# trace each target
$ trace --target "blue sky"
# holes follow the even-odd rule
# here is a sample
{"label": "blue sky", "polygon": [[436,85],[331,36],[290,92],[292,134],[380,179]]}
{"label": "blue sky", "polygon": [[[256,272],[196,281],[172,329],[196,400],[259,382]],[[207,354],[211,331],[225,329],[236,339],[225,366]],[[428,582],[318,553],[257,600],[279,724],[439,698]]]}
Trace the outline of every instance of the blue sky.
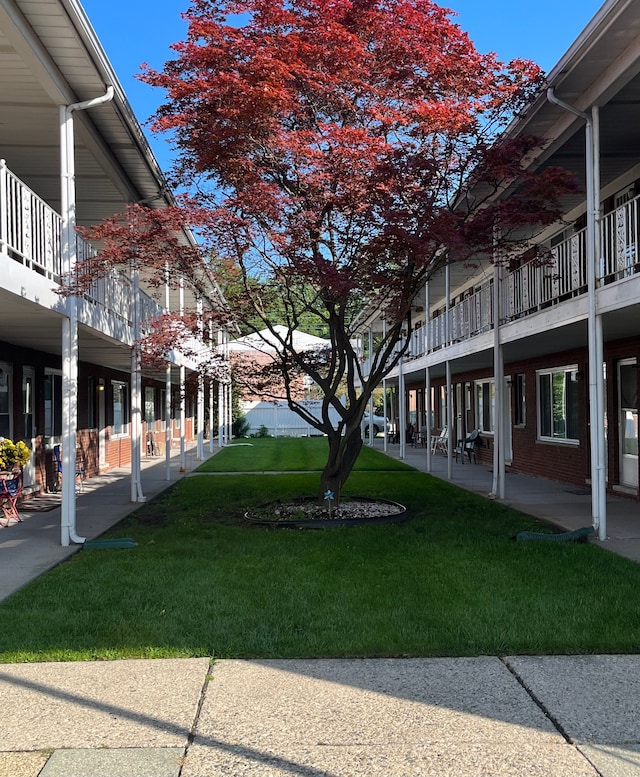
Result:
{"label": "blue sky", "polygon": [[[535,60],[546,72],[552,68],[587,24],[602,4],[603,0],[537,0],[533,2],[515,0],[453,0],[440,3],[459,13],[457,21],[482,52],[495,51],[503,61],[519,57]],[[143,127],[162,99],[162,92],[140,83],[135,77],[143,61],[158,69],[171,57],[170,44],[184,38],[186,27],[179,14],[188,7],[188,0],[156,0],[152,3],[138,0],[80,0],[112,64],[138,118]],[[169,169],[171,156],[166,141],[147,132],[150,143],[163,169]]]}

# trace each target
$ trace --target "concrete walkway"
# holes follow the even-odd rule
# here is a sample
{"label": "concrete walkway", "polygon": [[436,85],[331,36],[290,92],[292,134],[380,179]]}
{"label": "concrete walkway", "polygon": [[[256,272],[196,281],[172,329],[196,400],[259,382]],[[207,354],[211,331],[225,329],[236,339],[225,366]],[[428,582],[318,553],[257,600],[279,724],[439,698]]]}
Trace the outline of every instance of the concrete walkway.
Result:
{"label": "concrete walkway", "polygon": [[[0,665],[0,777],[525,777],[640,777],[640,655],[331,660],[223,660],[210,662],[210,658]],[[25,514],[25,522],[0,530],[0,599],[79,549],[59,547],[60,508],[48,512]],[[542,479],[508,474],[506,503],[570,529],[590,523],[590,497],[578,490]],[[126,470],[90,480],[78,499],[78,533],[92,539],[134,509]],[[639,505],[625,499],[609,499],[609,535],[603,546],[637,560],[640,556]],[[168,483],[163,461],[151,459],[143,463],[143,489],[150,498],[184,475],[175,451]],[[491,490],[491,471],[483,465],[456,464],[453,483],[485,495]],[[408,449],[406,462],[425,470],[425,449]],[[441,456],[434,458],[434,475],[446,478],[447,460]],[[189,448],[187,472],[196,466],[194,448]]]}
{"label": "concrete walkway", "polygon": [[[57,507],[45,512],[20,511],[23,521],[0,529],[0,601],[34,579],[80,550],[80,545],[60,546],[61,508]],[[131,502],[130,467],[112,469],[109,473],[85,480],[83,491],[77,495],[77,534],[88,539],[94,539],[138,508],[141,504]],[[171,457],[170,480],[166,480],[166,466],[164,457],[151,457],[142,459],[142,472],[141,479],[144,494],[149,500],[183,477],[198,465],[195,444],[189,442],[186,449],[186,472],[181,472],[179,448],[172,448]]]}
{"label": "concrete walkway", "polygon": [[[592,525],[591,508],[591,496],[588,488],[580,488],[548,479],[507,472],[504,503],[522,512],[542,519],[567,530],[571,530]],[[640,562],[640,503],[623,497],[607,496],[607,539],[599,542],[594,536],[589,540],[600,546],[636,561]],[[482,464],[454,462],[451,483],[484,496],[488,496],[492,490],[493,469]],[[422,471],[427,471],[427,457],[425,448],[407,446],[404,462]],[[432,456],[432,475],[448,481],[448,458],[440,453]],[[388,444],[386,454],[399,460],[399,446]],[[376,449],[383,450],[383,438],[378,438],[373,442]]]}
{"label": "concrete walkway", "polygon": [[559,657],[496,657],[411,659],[218,661],[211,667],[207,659],[26,664],[0,666],[2,722],[0,777],[381,777],[638,777],[640,770],[640,656],[563,656]]}

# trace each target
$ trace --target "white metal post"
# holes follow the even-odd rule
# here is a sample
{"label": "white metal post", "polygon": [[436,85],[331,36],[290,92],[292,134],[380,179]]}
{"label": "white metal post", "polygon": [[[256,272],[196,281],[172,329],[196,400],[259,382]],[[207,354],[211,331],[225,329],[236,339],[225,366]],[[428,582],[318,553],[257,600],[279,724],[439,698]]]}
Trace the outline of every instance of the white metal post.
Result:
{"label": "white metal post", "polygon": [[[165,372],[165,406],[164,410],[165,420],[165,481],[171,481],[171,450],[172,430],[173,420],[171,415],[172,371],[171,364],[167,361]],[[165,267],[165,310],[167,314],[170,313],[170,296],[169,273],[168,263]]]}
{"label": "white metal post", "polygon": [[[198,375],[197,398],[197,445],[196,458],[200,461],[204,459],[204,420],[205,394],[204,377],[200,368]],[[197,299],[198,330],[201,348],[204,348],[203,302],[201,298]]]}
{"label": "white metal post", "polygon": [[[374,424],[373,415],[374,417],[374,410],[373,395],[371,394],[369,398],[369,422],[368,429],[369,445],[373,447],[374,432],[373,428]],[[370,377],[372,362],[373,336],[372,326],[370,326],[368,333],[369,370],[369,375]]]}
{"label": "white metal post", "polygon": [[165,374],[165,465],[165,480],[171,481],[171,448],[172,428],[173,420],[171,415],[172,371],[171,364],[167,363]]}
{"label": "white metal post", "polygon": [[[229,443],[233,438],[232,426],[233,416],[233,393],[231,376],[229,373],[229,380],[227,386],[227,397],[226,401],[227,411],[227,434],[226,438]],[[229,363],[229,358],[230,354],[229,345],[230,338],[228,333],[225,333],[224,338],[225,346],[224,351],[226,363]]]}
{"label": "white metal post", "polygon": [[[598,421],[596,425],[598,460],[597,466],[598,476],[598,516],[599,520],[598,527],[599,540],[607,539],[606,469],[606,459],[607,455],[605,433],[606,397],[604,375],[604,352],[602,315],[598,313],[595,304],[595,329],[594,334],[597,370],[596,377],[597,415]],[[601,253],[601,241],[600,224],[601,218],[600,195],[600,131],[599,110],[598,106],[592,106],[593,137],[592,139],[593,167],[594,171],[593,176],[594,266],[594,302],[595,300],[596,268],[599,264]]]}
{"label": "white metal post", "polygon": [[504,374],[502,350],[500,340],[500,280],[501,276],[498,257],[494,255],[493,290],[494,361],[495,406],[494,411],[494,439],[493,462],[493,475],[491,497],[503,499],[505,494],[505,467],[504,444],[505,437],[504,432]]}
{"label": "white metal post", "polygon": [[8,205],[7,180],[7,168],[5,159],[0,159],[0,254],[6,250],[8,238],[7,233],[8,222],[7,222],[9,210]]}
{"label": "white metal post", "polygon": [[[185,366],[182,362],[179,368],[180,398],[180,472],[186,471],[185,427],[186,421],[186,370]],[[184,317],[184,277],[181,276],[179,282],[179,311],[180,317]]]}
{"label": "white metal post", "polygon": [[[450,360],[448,358],[445,363],[446,381],[445,393],[446,398],[447,414],[447,477],[451,480],[453,476],[453,449],[456,444],[453,413],[452,377]],[[448,263],[445,266],[445,292],[446,296],[445,305],[445,337],[446,347],[449,347],[451,340],[450,309],[450,267]]]}
{"label": "white metal post", "polygon": [[139,270],[137,264],[137,259],[133,256],[131,267],[131,309],[134,344],[132,349],[131,366],[131,487],[131,502],[142,502],[147,501],[142,492],[141,473],[142,432],[141,349],[140,343],[141,329],[140,296],[139,289]]}
{"label": "white metal post", "polygon": [[[211,376],[209,382],[209,451],[212,455],[214,452],[214,429],[215,393],[214,395],[215,382]],[[213,327],[213,322],[209,321],[209,347],[212,352],[214,348]]]}
{"label": "white metal post", "polygon": [[[592,522],[601,540],[606,539],[606,492],[601,494],[601,487],[605,483],[604,466],[604,380],[597,377],[602,370],[602,361],[597,359],[603,354],[603,345],[598,343],[599,334],[602,330],[597,321],[596,300],[596,231],[599,209],[599,179],[596,186],[596,166],[599,175],[599,113],[592,108],[592,116],[558,99],[551,88],[547,90],[548,100],[585,121],[585,154],[587,201],[587,221],[586,244],[588,307],[588,359],[589,381],[589,411],[591,460]],[[594,117],[598,125],[594,134]]]}
{"label": "white metal post", "polygon": [[[218,445],[221,449],[224,445],[223,433],[224,431],[224,415],[223,411],[224,405],[224,384],[221,378],[218,382]],[[221,358],[223,358],[223,351],[222,347],[223,337],[223,333],[221,329],[219,329],[217,335],[218,352]]]}
{"label": "white metal post", "polygon": [[[431,419],[433,410],[431,400],[431,378],[430,369],[427,365],[425,369],[425,387],[426,441],[425,439],[426,450],[427,472],[431,472],[432,468],[431,433]],[[428,359],[430,352],[430,304],[429,283],[425,284],[425,350]]]}
{"label": "white metal post", "polygon": [[[386,454],[388,447],[388,435],[387,422],[386,420],[388,416],[387,409],[388,411],[387,392],[387,382],[385,377],[382,382],[383,388],[383,415],[385,419],[384,428],[384,434],[383,449]],[[386,329],[387,325],[385,316],[383,319],[383,338],[386,343],[386,336],[387,332]]]}
{"label": "white metal post", "polygon": [[403,367],[403,356],[401,356],[398,363],[398,397],[399,433],[399,458],[403,460],[406,456],[406,426],[405,415],[406,411],[405,400],[405,383]]}

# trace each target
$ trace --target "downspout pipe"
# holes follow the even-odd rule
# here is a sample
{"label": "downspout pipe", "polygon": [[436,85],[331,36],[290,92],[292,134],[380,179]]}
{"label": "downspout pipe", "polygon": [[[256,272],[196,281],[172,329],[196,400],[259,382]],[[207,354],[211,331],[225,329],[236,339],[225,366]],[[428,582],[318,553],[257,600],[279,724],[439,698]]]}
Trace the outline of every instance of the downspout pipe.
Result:
{"label": "downspout pipe", "polygon": [[[77,297],[68,297],[66,301],[67,307],[62,329],[63,405],[62,462],[63,481],[61,519],[61,545],[68,546],[70,542],[82,544],[87,540],[76,533],[75,477],[77,434],[77,391],[78,355]],[[73,112],[98,106],[111,101],[114,95],[114,87],[110,84],[102,96],[79,102],[59,106],[61,154],[61,212],[63,221],[62,240],[62,269],[65,277],[70,277],[77,260],[75,234],[76,216],[75,162]]]}
{"label": "downspout pipe", "polygon": [[600,494],[603,483],[604,461],[601,457],[604,446],[603,439],[604,431],[599,409],[603,409],[604,401],[600,394],[604,381],[597,378],[602,369],[602,362],[598,363],[598,354],[602,353],[602,344],[598,345],[598,333],[602,331],[597,321],[595,288],[596,284],[596,227],[599,216],[599,183],[596,189],[596,138],[594,138],[594,124],[592,116],[557,98],[552,87],[547,92],[547,99],[554,104],[585,121],[587,210],[587,278],[588,300],[588,354],[589,376],[589,410],[591,462],[592,520],[600,539],[606,539],[606,494]]}

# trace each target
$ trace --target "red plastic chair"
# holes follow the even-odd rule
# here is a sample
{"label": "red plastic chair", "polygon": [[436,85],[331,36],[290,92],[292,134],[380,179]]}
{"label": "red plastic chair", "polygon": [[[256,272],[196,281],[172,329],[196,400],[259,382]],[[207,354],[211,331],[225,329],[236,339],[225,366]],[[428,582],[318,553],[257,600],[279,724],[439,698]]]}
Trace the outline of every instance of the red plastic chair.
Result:
{"label": "red plastic chair", "polygon": [[9,476],[0,476],[0,507],[5,518],[0,520],[0,526],[6,527],[11,522],[20,522],[22,519],[17,508],[17,502],[22,494],[22,473],[14,473]]}

